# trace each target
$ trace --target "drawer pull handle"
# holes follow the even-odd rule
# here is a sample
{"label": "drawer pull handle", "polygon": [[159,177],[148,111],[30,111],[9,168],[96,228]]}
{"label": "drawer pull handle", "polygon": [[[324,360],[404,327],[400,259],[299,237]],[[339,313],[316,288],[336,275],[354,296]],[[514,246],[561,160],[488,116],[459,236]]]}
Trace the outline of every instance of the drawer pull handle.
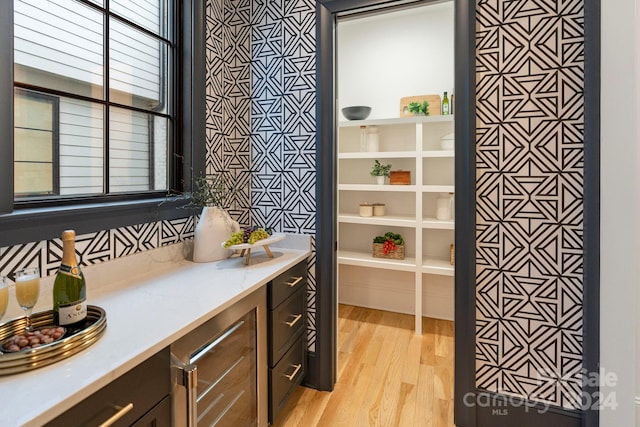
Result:
{"label": "drawer pull handle", "polygon": [[289,375],[283,374],[283,376],[287,378],[290,381],[294,380],[293,379],[297,374],[301,368],[302,366],[302,364],[299,364],[295,365],[289,365],[294,368],[294,371]]}
{"label": "drawer pull handle", "polygon": [[294,315],[294,319],[291,321],[289,321],[283,322],[290,327],[292,327],[302,318],[302,314],[296,314],[298,315]]}
{"label": "drawer pull handle", "polygon": [[117,406],[115,406],[115,409],[119,411],[116,413],[107,420],[101,424],[100,425],[99,427],[107,427],[111,426],[126,414],[133,409],[133,403],[129,403],[129,404],[123,407]]}
{"label": "drawer pull handle", "polygon": [[294,279],[296,279],[291,282],[285,282],[286,285],[290,287],[295,287],[303,278],[303,276],[298,276],[300,277],[294,277]]}

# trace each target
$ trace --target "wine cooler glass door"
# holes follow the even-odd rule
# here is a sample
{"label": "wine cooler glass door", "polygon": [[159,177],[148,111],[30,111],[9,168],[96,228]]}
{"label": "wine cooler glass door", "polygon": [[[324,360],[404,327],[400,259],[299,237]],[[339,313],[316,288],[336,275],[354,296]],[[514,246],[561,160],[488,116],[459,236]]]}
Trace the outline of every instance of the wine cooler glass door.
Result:
{"label": "wine cooler glass door", "polygon": [[190,364],[197,366],[196,407],[198,426],[217,426],[222,427],[257,426],[257,403],[256,380],[257,376],[256,319],[255,310],[252,310],[217,337],[192,354]]}

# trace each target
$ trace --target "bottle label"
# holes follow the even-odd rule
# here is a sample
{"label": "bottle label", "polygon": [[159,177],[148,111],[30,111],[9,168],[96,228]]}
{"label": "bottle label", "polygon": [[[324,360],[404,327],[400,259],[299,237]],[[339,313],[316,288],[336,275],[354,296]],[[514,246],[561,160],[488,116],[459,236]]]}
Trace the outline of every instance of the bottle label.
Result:
{"label": "bottle label", "polygon": [[61,264],[59,268],[59,273],[65,274],[76,278],[81,279],[80,270],[78,266],[72,266],[64,264]]}
{"label": "bottle label", "polygon": [[76,323],[86,318],[87,314],[87,306],[86,301],[77,301],[72,303],[59,306],[59,325],[63,326]]}

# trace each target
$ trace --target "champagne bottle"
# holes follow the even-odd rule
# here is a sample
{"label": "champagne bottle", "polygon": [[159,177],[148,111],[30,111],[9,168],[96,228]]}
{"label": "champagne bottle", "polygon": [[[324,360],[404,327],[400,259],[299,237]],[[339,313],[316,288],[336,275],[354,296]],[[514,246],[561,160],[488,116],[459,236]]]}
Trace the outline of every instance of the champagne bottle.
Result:
{"label": "champagne bottle", "polygon": [[442,115],[449,115],[449,101],[447,96],[447,92],[445,90],[442,102]]}
{"label": "champagne bottle", "polygon": [[86,292],[86,284],[85,279],[76,259],[75,250],[75,231],[71,230],[67,230],[62,233],[63,253],[61,264],[55,278],[53,290],[53,300],[54,324],[65,327],[72,331],[82,329],[87,315]]}

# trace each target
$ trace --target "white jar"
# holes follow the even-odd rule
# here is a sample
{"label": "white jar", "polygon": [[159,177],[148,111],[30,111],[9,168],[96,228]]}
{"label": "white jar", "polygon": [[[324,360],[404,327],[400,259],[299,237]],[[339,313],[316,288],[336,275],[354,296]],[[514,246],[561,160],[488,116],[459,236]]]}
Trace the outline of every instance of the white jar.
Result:
{"label": "white jar", "polygon": [[373,216],[373,205],[369,204],[361,204],[359,207],[359,215],[363,217],[369,217]]}
{"label": "white jar", "polygon": [[455,140],[454,133],[451,133],[440,138],[440,149],[450,151],[454,150],[455,146]]}
{"label": "white jar", "polygon": [[373,216],[384,216],[385,214],[385,204],[379,203],[374,203],[373,206]]}
{"label": "white jar", "polygon": [[377,126],[369,126],[367,130],[367,147],[369,152],[379,152],[379,132]]}
{"label": "white jar", "polygon": [[438,196],[436,203],[436,219],[441,220],[450,220],[452,217],[453,197],[452,193],[443,193]]}

